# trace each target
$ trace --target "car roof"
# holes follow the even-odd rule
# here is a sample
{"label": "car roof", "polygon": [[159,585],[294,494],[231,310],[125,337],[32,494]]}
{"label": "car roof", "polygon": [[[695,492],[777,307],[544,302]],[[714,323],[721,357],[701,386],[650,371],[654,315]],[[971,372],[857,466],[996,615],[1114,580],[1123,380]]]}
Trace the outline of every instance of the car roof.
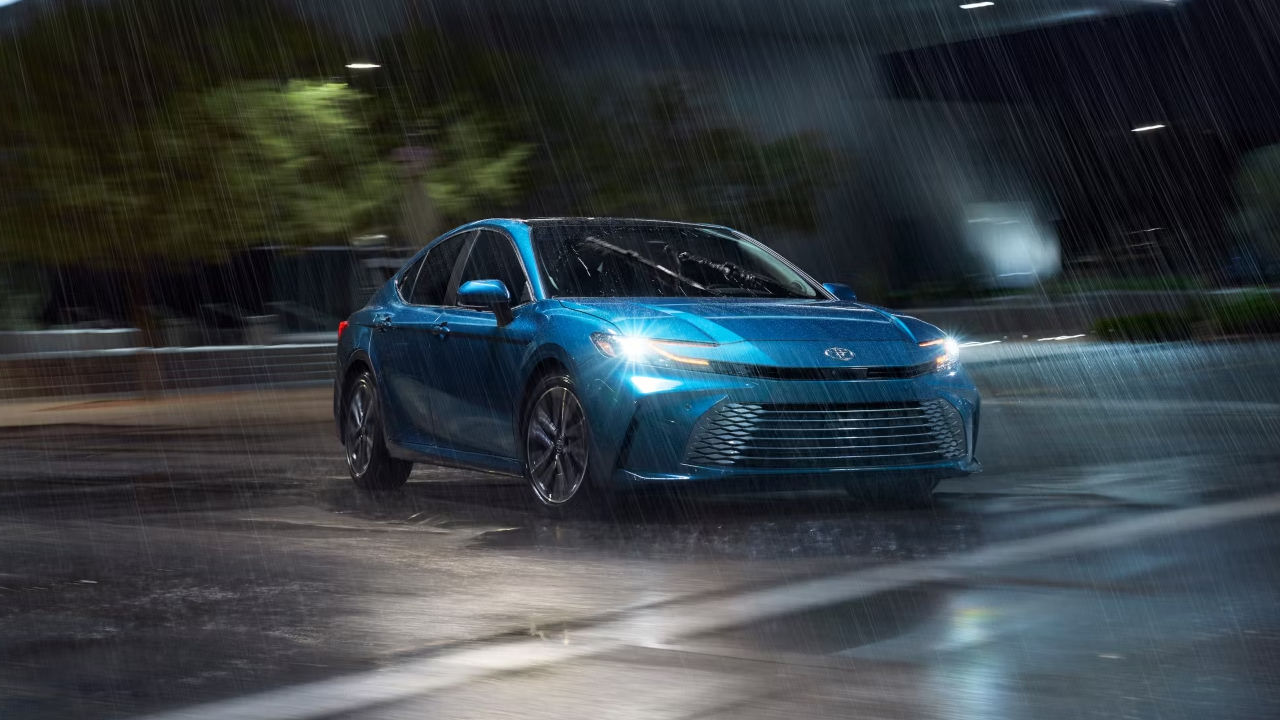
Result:
{"label": "car roof", "polygon": [[[659,219],[615,217],[537,217],[539,218],[505,219],[505,221],[519,223],[533,227],[560,226],[568,227],[613,225],[622,226],[647,225],[709,227],[721,227],[716,224]],[[500,222],[495,219],[486,222]]]}

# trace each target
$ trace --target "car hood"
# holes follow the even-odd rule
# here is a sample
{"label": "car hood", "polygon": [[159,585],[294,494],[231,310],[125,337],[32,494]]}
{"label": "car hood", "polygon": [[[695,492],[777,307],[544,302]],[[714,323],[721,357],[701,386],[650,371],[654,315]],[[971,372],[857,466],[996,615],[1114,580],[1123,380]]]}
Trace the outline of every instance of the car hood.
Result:
{"label": "car hood", "polygon": [[614,324],[623,334],[635,334],[657,339],[726,344],[738,342],[801,341],[844,343],[863,341],[895,341],[916,343],[916,338],[904,323],[885,310],[854,302],[819,300],[767,300],[727,298],[665,299],[588,299],[560,300],[565,307],[593,315]]}

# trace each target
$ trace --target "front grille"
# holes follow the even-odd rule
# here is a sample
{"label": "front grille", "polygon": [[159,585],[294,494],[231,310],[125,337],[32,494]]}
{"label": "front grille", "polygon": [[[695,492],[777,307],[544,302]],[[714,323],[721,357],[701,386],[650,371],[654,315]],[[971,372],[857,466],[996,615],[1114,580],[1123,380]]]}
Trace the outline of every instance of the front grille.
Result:
{"label": "front grille", "polygon": [[759,468],[856,468],[927,464],[961,458],[967,453],[963,419],[958,411],[942,398],[923,402],[834,406],[726,403],[708,412],[699,422],[686,449],[685,462],[690,465]]}
{"label": "front grille", "polygon": [[718,362],[713,362],[710,368],[712,372],[738,376],[775,380],[817,381],[911,379],[934,371],[935,362],[930,362],[909,366],[839,367],[788,367]]}

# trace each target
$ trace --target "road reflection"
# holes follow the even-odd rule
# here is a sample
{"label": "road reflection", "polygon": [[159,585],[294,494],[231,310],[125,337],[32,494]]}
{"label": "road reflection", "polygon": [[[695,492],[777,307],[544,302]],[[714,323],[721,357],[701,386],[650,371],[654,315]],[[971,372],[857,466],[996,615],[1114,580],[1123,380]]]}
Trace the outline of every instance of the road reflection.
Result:
{"label": "road reflection", "polygon": [[629,557],[759,559],[839,557],[862,562],[912,559],[968,549],[981,543],[977,515],[940,497],[931,508],[905,509],[870,506],[838,493],[825,492],[747,495],[649,493],[626,496],[613,506],[584,519],[559,520],[544,517],[531,507],[523,484],[487,481],[410,483],[397,492],[370,495],[335,486],[322,494],[322,502],[333,512],[383,522],[428,523],[441,527],[476,527],[475,547],[507,550],[588,551]]}

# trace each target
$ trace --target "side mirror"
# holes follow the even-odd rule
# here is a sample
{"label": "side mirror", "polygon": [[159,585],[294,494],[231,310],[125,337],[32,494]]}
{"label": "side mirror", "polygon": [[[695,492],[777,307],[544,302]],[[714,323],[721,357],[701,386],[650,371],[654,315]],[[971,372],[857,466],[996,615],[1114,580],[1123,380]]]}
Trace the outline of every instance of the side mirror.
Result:
{"label": "side mirror", "polygon": [[513,320],[510,303],[510,294],[502,280],[493,279],[466,281],[457,290],[457,301],[460,306],[486,309],[494,312],[499,326],[505,326]]}
{"label": "side mirror", "polygon": [[823,287],[830,293],[835,296],[838,300],[845,301],[856,301],[857,297],[855,292],[850,286],[840,283],[823,283]]}

